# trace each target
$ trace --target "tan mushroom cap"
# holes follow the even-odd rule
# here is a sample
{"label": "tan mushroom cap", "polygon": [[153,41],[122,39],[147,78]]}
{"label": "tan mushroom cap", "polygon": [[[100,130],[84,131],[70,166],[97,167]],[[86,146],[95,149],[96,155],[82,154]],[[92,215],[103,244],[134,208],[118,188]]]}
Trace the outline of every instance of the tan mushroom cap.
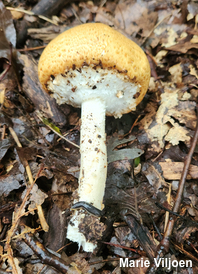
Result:
{"label": "tan mushroom cap", "polygon": [[44,89],[48,92],[47,87],[48,82],[51,76],[55,76],[59,74],[63,74],[70,70],[81,68],[88,65],[95,66],[99,66],[102,68],[116,70],[120,73],[126,75],[130,81],[140,86],[140,91],[136,98],[136,106],[142,100],[148,88],[150,76],[150,67],[146,56],[142,49],[135,43],[110,27],[101,23],[87,23],[70,29],[57,36],[57,37],[50,42],[43,52],[39,61],[38,70],[39,79]]}

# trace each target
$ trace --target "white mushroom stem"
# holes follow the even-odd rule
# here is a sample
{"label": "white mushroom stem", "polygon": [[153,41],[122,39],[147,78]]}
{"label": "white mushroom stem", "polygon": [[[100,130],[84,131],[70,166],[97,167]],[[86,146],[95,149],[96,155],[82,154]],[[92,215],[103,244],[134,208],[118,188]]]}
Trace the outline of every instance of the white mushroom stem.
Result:
{"label": "white mushroom stem", "polygon": [[[105,188],[107,169],[106,137],[105,132],[105,103],[101,99],[98,98],[94,99],[90,99],[82,103],[81,126],[81,140],[80,144],[81,160],[81,165],[80,172],[78,193],[79,197],[79,201],[84,201],[91,204],[97,208],[101,210],[103,209],[103,199]],[[73,216],[70,221],[67,232],[67,238],[79,244],[79,248],[82,244],[83,249],[88,252],[92,252],[96,246],[92,243],[87,242],[83,234],[79,232],[79,228],[78,227],[84,215],[76,210]]]}
{"label": "white mushroom stem", "polygon": [[88,100],[82,103],[81,124],[81,140],[80,147],[81,159],[81,163],[79,183],[79,201],[86,201],[94,206],[99,209],[103,209],[103,199],[105,187],[107,168],[106,138],[105,131],[105,103],[98,98],[94,99]]}

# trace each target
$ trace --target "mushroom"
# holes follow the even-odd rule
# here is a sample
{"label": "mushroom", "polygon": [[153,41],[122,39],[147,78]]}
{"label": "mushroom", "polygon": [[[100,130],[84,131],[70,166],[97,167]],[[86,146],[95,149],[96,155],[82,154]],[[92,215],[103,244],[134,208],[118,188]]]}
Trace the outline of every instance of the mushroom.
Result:
{"label": "mushroom", "polygon": [[[107,170],[106,136],[105,135],[105,114],[119,119],[124,114],[136,109],[136,107],[142,100],[147,90],[150,77],[150,67],[146,56],[140,47],[135,43],[118,32],[106,25],[101,23],[87,23],[70,29],[57,36],[55,39],[50,42],[43,52],[40,58],[38,68],[39,79],[44,90],[51,94],[56,100],[58,104],[62,104],[66,103],[76,107],[81,107],[81,119],[80,142],[81,163],[79,180],[78,197],[78,201],[83,201],[92,205],[99,210],[103,210],[103,200]],[[76,210],[72,218],[68,227],[67,238],[82,245],[85,251],[93,251],[96,245],[86,240],[84,235],[79,230],[79,225],[82,221],[82,210]]]}

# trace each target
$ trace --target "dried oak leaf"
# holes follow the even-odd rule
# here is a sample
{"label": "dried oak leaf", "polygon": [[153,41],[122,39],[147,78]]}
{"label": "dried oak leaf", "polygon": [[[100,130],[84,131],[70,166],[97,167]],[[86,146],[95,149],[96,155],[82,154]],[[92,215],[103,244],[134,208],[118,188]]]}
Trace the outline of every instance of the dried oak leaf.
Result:
{"label": "dried oak leaf", "polygon": [[190,236],[192,233],[196,233],[198,229],[197,227],[193,226],[187,226],[181,230],[178,231],[177,229],[176,238],[177,242],[182,243],[184,243],[185,240],[190,238]]}
{"label": "dried oak leaf", "polygon": [[30,160],[35,160],[36,155],[37,151],[37,149],[32,147],[17,147],[16,149],[21,162],[24,166],[26,166],[26,162]]}
{"label": "dried oak leaf", "polygon": [[190,49],[198,49],[198,44],[193,43],[189,41],[185,42],[181,43],[183,42],[181,42],[166,48],[168,50],[179,52],[185,54],[183,53],[187,53]]}
{"label": "dried oak leaf", "polygon": [[16,31],[13,22],[12,15],[10,11],[6,9],[2,1],[0,1],[0,49],[4,49],[9,48],[9,41],[15,48],[16,44]]}
{"label": "dried oak leaf", "polygon": [[[159,162],[159,164],[161,167],[163,173],[163,177],[167,180],[180,180],[181,178],[182,170],[183,172],[184,163],[180,162]],[[195,165],[190,165],[189,171],[186,179],[188,180],[193,179],[198,179],[198,167]]]}
{"label": "dried oak leaf", "polygon": [[4,157],[8,150],[12,145],[12,140],[9,138],[7,138],[0,141],[0,159],[1,161],[3,157]]}
{"label": "dried oak leaf", "polygon": [[9,195],[11,191],[18,189],[22,186],[25,181],[24,174],[23,175],[24,170],[22,166],[17,162],[15,162],[12,166],[11,170],[5,175],[1,175],[0,178],[0,195],[4,195],[7,196]]}
{"label": "dried oak leaf", "polygon": [[156,167],[154,164],[146,163],[143,165],[142,172],[146,177],[150,184],[151,185],[154,187],[156,193],[157,193],[159,188],[163,188],[163,186],[167,186],[167,184],[164,179],[161,175],[160,171],[158,170],[159,168],[156,164]]}
{"label": "dried oak leaf", "polygon": [[118,21],[121,28],[125,29],[126,33],[130,35],[134,33],[138,33],[141,29],[141,35],[144,37],[148,36],[150,32],[154,27],[156,23],[158,16],[157,12],[150,10],[149,3],[145,1],[137,1],[139,2],[131,1],[124,1],[124,2],[117,4],[115,12],[115,19]]}
{"label": "dried oak leaf", "polygon": [[[152,107],[150,116],[146,115],[140,122],[140,128],[143,128],[154,146],[153,142],[158,142],[158,147],[156,149],[164,147],[164,142],[169,141],[173,145],[177,145],[181,141],[189,143],[190,139],[191,131],[187,129],[185,125],[190,124],[192,127],[192,122],[196,120],[195,109],[195,103],[187,101],[181,103],[178,99],[178,90],[172,90],[165,88],[165,93],[161,95],[161,104],[153,118],[153,112],[156,110]],[[181,120],[182,125],[179,124]],[[191,122],[188,123],[189,119]],[[193,126],[196,124],[194,122]]]}

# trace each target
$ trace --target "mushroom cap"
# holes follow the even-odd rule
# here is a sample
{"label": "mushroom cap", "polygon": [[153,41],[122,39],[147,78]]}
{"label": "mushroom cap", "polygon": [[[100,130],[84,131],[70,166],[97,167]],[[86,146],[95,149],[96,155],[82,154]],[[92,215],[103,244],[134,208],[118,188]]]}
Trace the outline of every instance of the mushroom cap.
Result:
{"label": "mushroom cap", "polygon": [[[133,101],[132,104],[122,109],[120,113],[116,114],[107,110],[107,115],[113,115],[119,117],[123,114],[133,110],[142,100],[148,88],[150,77],[150,68],[147,57],[141,48],[135,43],[107,25],[100,23],[87,23],[70,29],[64,32],[51,41],[45,49],[42,54],[39,61],[38,70],[39,79],[44,90],[50,93],[54,93],[54,87],[49,85],[54,81],[56,86],[62,86],[62,81],[60,77],[65,78],[69,86],[70,92],[74,94],[78,83],[70,84],[67,77],[73,78],[83,71],[84,75],[89,75],[90,71],[94,71],[95,83],[101,82],[98,79],[98,74],[112,83],[113,87],[120,86],[115,94],[117,98],[123,97],[122,84]],[[61,95],[54,95],[60,105],[61,103],[68,102],[61,99],[65,96],[61,92]],[[80,106],[81,101],[77,102],[70,98],[68,103],[76,107]],[[83,81],[93,90],[97,88],[93,82],[92,86],[87,80]],[[135,93],[130,94],[128,83],[133,87],[136,87]],[[114,75],[122,82],[117,83],[113,78],[107,76]],[[82,77],[77,77],[79,84],[82,82]],[[108,92],[108,100],[110,100],[110,95]],[[102,83],[101,89],[105,88]],[[110,86],[106,83],[106,87]]]}

